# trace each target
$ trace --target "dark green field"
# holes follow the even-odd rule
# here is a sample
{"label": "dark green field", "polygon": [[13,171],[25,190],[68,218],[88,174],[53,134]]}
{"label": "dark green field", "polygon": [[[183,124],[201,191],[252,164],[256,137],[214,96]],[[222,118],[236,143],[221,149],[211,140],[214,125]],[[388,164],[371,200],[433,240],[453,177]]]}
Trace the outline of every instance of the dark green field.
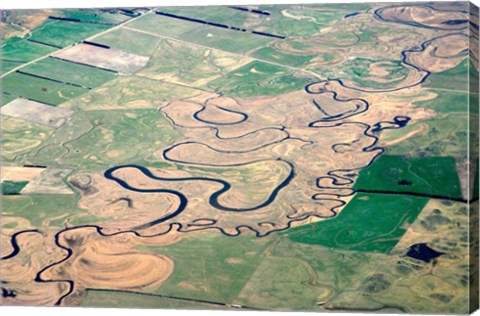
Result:
{"label": "dark green field", "polygon": [[19,194],[24,187],[28,184],[28,181],[2,181],[0,185],[2,195],[14,195]]}
{"label": "dark green field", "polygon": [[432,73],[428,79],[425,85],[426,87],[437,88],[451,89],[455,90],[468,91],[468,84],[466,80],[469,72],[469,69],[474,67],[469,67],[469,61],[467,58],[455,67],[441,72],[436,73]]}
{"label": "dark green field", "polygon": [[2,139],[1,194],[0,305],[126,308],[152,308],[439,314],[467,314],[472,312],[472,244],[478,195],[478,124],[478,54],[472,44],[478,44],[478,14],[468,2],[427,3],[297,4],[160,7],[2,10],[0,21],[2,83],[1,120]]}
{"label": "dark green field", "polygon": [[12,95],[25,98],[52,105],[57,105],[76,97],[88,91],[88,89],[80,87],[65,84],[41,78],[39,78],[15,72],[8,75],[2,79],[2,83],[4,91]]}
{"label": "dark green field", "polygon": [[24,72],[60,81],[84,86],[93,88],[101,85],[106,82],[115,78],[116,73],[96,68],[73,63],[54,58],[47,58],[40,61],[22,68]]}
{"label": "dark green field", "polygon": [[6,72],[22,64],[33,60],[42,56],[53,52],[58,49],[52,47],[28,41],[26,39],[16,38],[10,38],[3,41],[1,49],[2,53],[2,72]]}
{"label": "dark green field", "polygon": [[408,193],[416,195],[430,196],[442,198],[463,199],[460,183],[456,170],[455,159],[452,157],[414,157],[387,155],[383,155],[378,158],[368,167],[361,170],[354,187],[357,191],[386,193],[387,192],[396,193]]}
{"label": "dark green field", "polygon": [[110,25],[95,24],[89,23],[82,23],[57,20],[47,20],[43,25],[33,32],[30,38],[32,40],[62,48],[68,46],[111,27]]}
{"label": "dark green field", "polygon": [[388,253],[396,244],[400,238],[405,233],[406,225],[412,224],[427,202],[429,198],[401,195],[358,193],[347,205],[335,219],[322,221],[293,228],[285,232],[291,240],[302,243],[323,245],[327,247],[351,250],[379,252]]}

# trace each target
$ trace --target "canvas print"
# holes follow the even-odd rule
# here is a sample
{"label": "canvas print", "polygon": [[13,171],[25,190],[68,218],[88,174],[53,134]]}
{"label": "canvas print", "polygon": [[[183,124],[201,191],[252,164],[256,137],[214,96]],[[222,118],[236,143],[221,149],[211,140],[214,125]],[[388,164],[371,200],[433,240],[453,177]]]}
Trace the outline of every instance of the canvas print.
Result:
{"label": "canvas print", "polygon": [[468,1],[447,2],[316,4],[225,6],[3,10],[1,14],[1,129],[2,133],[0,269],[1,305],[38,306],[261,310],[288,311],[468,314],[478,307],[478,45],[479,9]]}

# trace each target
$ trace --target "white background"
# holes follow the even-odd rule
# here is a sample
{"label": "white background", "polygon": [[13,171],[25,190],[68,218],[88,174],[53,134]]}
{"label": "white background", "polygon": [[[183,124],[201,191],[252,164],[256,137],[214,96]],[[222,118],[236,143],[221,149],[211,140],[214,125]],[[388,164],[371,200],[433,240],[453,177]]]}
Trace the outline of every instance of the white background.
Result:
{"label": "white background", "polygon": [[[194,1],[180,0],[171,1],[153,0],[139,0],[135,1],[129,0],[43,0],[39,1],[27,0],[0,0],[0,9],[64,8],[112,7],[133,7],[199,5],[233,5],[262,4],[282,4],[305,3],[341,3],[364,2],[400,2],[401,0],[394,1],[390,0],[369,1],[347,0],[331,0],[325,1],[303,0],[235,0],[234,2],[214,0],[198,0]],[[32,315],[37,316],[54,316],[58,315],[67,316],[92,316],[101,315],[130,316],[148,316],[152,315],[173,316],[183,316],[187,315],[200,316],[264,316],[300,316],[317,315],[312,313],[304,313],[298,312],[285,314],[280,312],[218,311],[164,310],[117,309],[77,308],[26,307],[0,307],[0,316]],[[347,316],[354,316],[360,314],[348,313],[336,313],[330,315]],[[474,0],[473,3],[480,7],[480,0]],[[404,0],[401,2],[417,2],[414,0]],[[364,314],[362,315],[378,315],[378,314]],[[474,314],[479,316],[480,312]]]}

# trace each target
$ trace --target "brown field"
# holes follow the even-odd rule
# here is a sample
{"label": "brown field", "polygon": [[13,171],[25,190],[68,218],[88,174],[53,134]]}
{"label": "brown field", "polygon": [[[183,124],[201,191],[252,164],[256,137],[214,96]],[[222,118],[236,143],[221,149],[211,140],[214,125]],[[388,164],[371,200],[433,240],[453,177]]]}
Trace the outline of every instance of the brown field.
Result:
{"label": "brown field", "polygon": [[423,68],[432,72],[441,72],[453,68],[463,61],[465,56],[462,54],[469,46],[468,36],[461,34],[445,37],[434,40],[425,50],[420,53],[413,53],[409,54],[409,61]]}
{"label": "brown field", "polygon": [[[413,22],[433,27],[450,28],[455,29],[456,25],[450,26],[444,22],[449,20],[464,19],[464,14],[455,12],[444,12],[436,10],[426,6],[409,5],[392,6],[391,8],[383,10],[382,15],[386,18],[398,21]],[[436,4],[436,7],[441,7],[443,4]],[[444,5],[448,7],[448,3]]]}
{"label": "brown field", "polygon": [[3,106],[0,110],[1,115],[13,117],[37,124],[48,126],[53,128],[57,128],[63,124],[74,112],[70,110],[52,106],[30,100],[18,98]]}
{"label": "brown field", "polygon": [[118,72],[124,74],[130,74],[135,72],[145,66],[149,59],[148,57],[136,55],[113,49],[108,49],[91,45],[81,43],[67,49],[60,51],[52,55],[58,58],[74,62],[93,66]]}
{"label": "brown field", "polygon": [[95,230],[86,228],[84,232],[80,229],[65,232],[59,242],[71,248],[75,254],[65,266],[59,265],[48,273],[63,275],[65,270],[69,271],[71,278],[75,279],[79,285],[88,288],[134,289],[158,286],[173,272],[174,267],[173,262],[168,257],[161,255],[144,254],[130,249],[129,244],[133,244],[129,237],[102,237],[96,234]]}
{"label": "brown field", "polygon": [[72,171],[71,169],[63,169],[49,168],[44,170],[41,174],[28,183],[22,191],[22,194],[73,194],[73,192],[66,184],[63,179],[67,177]]}
{"label": "brown field", "polygon": [[41,174],[46,168],[29,167],[9,166],[2,166],[0,169],[0,173],[2,181],[31,181]]}
{"label": "brown field", "polygon": [[[7,290],[15,290],[16,297],[2,297],[2,303],[8,305],[18,305],[22,306],[39,305],[54,305],[58,297],[66,293],[67,289],[65,284],[60,282],[44,283],[35,282],[36,275],[42,268],[49,264],[58,260],[64,256],[64,252],[53,244],[53,235],[46,233],[36,233],[32,232],[22,234],[18,237],[17,241],[22,251],[16,256],[8,260],[3,260],[0,266],[0,274]],[[11,246],[3,247],[6,244],[10,241],[8,230],[2,229],[2,256],[6,255],[11,252]],[[12,289],[9,284],[12,284]]]}
{"label": "brown field", "polygon": [[[39,60],[51,58],[85,66],[83,71],[103,69],[119,76],[98,76],[77,95],[55,107],[5,94],[8,103],[0,109],[2,129],[2,181],[29,181],[19,193],[23,183],[1,183],[11,191],[4,197],[0,233],[0,305],[87,306],[170,308],[201,307],[294,311],[340,311],[431,313],[464,313],[467,305],[472,260],[470,227],[475,222],[466,200],[475,179],[469,175],[478,169],[465,149],[477,135],[469,130],[468,114],[460,104],[467,94],[458,87],[466,67],[471,80],[477,66],[478,22],[467,23],[466,3],[373,4],[375,3],[229,7],[132,9],[133,17],[124,10],[46,11],[25,18],[22,12],[2,17],[8,24],[7,36],[27,34],[51,15],[78,17],[61,37],[73,37],[76,43],[27,63],[34,69]],[[424,244],[441,253],[426,259],[415,253]],[[4,60],[13,71],[22,69],[24,61]],[[82,25],[89,38],[79,38],[75,28]],[[456,188],[455,196],[446,195],[445,188]],[[465,66],[469,56],[475,68]],[[52,98],[63,91],[50,91]],[[367,178],[378,173],[384,177]]]}

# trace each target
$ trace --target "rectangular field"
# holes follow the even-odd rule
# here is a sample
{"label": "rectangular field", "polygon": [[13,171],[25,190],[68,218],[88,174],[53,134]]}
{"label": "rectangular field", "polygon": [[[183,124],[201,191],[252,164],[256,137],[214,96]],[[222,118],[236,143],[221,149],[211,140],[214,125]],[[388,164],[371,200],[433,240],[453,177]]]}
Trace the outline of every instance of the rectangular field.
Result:
{"label": "rectangular field", "polygon": [[408,225],[413,223],[428,201],[428,198],[402,195],[378,194],[370,194],[358,193],[333,220],[326,220],[289,229],[286,233],[291,240],[298,242],[310,244],[317,244],[333,248],[362,251],[388,253],[394,247],[405,232]]}
{"label": "rectangular field", "polygon": [[429,196],[441,198],[463,199],[459,178],[456,170],[455,159],[452,157],[415,157],[386,155],[382,155],[369,166],[361,170],[359,176],[353,188],[366,192],[378,192],[383,193],[387,192]]}
{"label": "rectangular field", "polygon": [[56,128],[63,124],[67,118],[73,114],[73,111],[68,109],[59,108],[33,101],[19,98],[7,104],[0,109],[1,114],[38,124]]}
{"label": "rectangular field", "polygon": [[56,48],[40,44],[16,37],[4,40],[1,47],[2,59],[2,74],[24,63],[26,63],[50,53],[55,52]]}
{"label": "rectangular field", "polygon": [[102,85],[102,84],[115,78],[116,74],[113,72],[74,63],[54,58],[47,58],[40,61],[22,68],[22,72],[23,72],[64,82],[79,85],[90,88],[96,87]]}
{"label": "rectangular field", "polygon": [[149,59],[148,57],[128,53],[118,50],[105,48],[89,44],[81,43],[63,51],[54,54],[55,57],[69,61],[96,67],[126,74],[130,74],[145,66]]}
{"label": "rectangular field", "polygon": [[12,95],[51,105],[58,105],[82,94],[88,91],[88,89],[76,86],[68,85],[61,83],[16,72],[15,72],[8,75],[2,79],[3,91]]}
{"label": "rectangular field", "polygon": [[48,19],[41,27],[34,31],[29,39],[38,42],[43,43],[61,48],[71,45],[91,36],[111,28],[113,26],[100,24],[84,23]]}

